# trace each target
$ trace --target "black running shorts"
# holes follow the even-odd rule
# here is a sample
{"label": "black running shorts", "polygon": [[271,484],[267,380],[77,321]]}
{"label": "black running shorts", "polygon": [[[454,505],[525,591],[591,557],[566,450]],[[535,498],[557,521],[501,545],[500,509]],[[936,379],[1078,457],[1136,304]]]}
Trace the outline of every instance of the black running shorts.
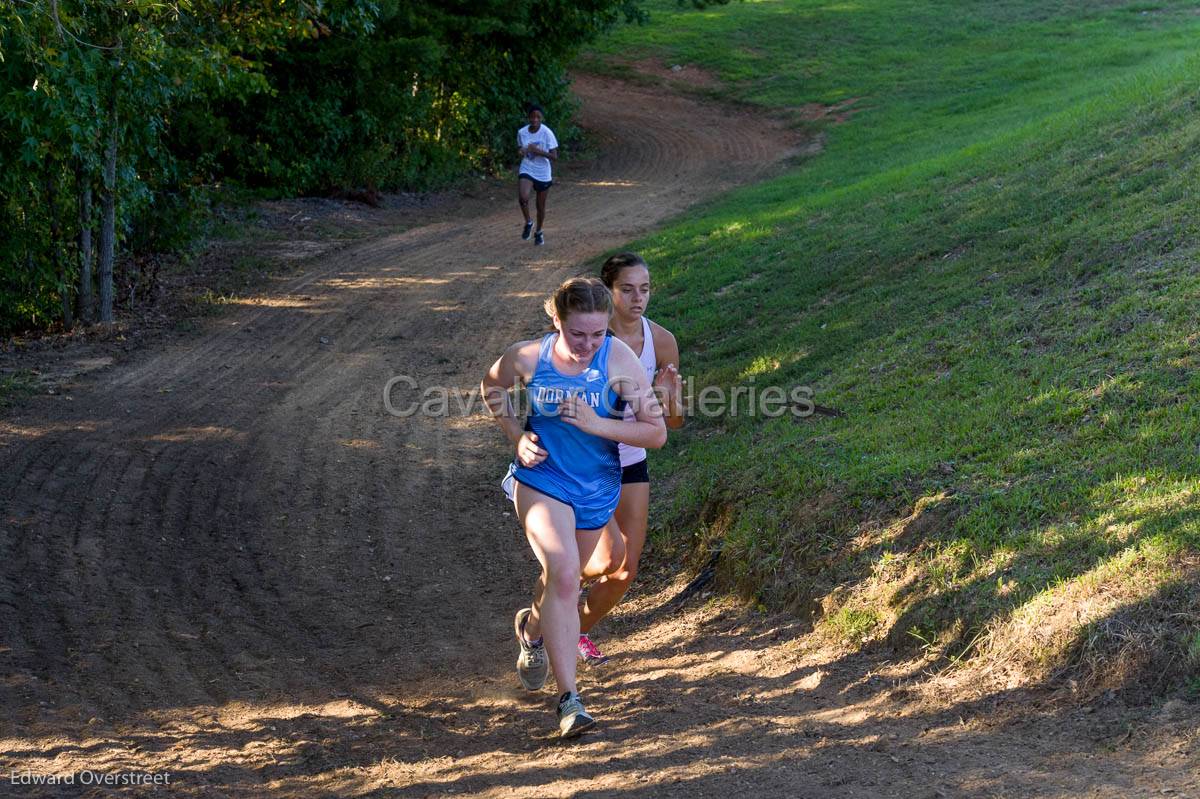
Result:
{"label": "black running shorts", "polygon": [[648,464],[647,459],[643,459],[636,463],[623,467],[621,480],[622,484],[640,483],[649,483]]}
{"label": "black running shorts", "polygon": [[526,173],[520,173],[518,178],[531,181],[535,190],[540,193],[548,190],[552,185],[553,181],[541,181],[534,178]]}

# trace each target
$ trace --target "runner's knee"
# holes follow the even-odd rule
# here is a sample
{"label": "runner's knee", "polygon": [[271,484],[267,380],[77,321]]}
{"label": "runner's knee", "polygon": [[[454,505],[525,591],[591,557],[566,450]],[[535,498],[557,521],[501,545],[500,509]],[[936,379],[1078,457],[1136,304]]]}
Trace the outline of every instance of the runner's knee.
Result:
{"label": "runner's knee", "polygon": [[629,584],[634,580],[637,574],[637,568],[636,564],[623,564],[608,575],[607,579],[610,581]]}
{"label": "runner's knee", "polygon": [[580,570],[578,564],[564,563],[560,565],[552,563],[546,576],[546,591],[558,599],[574,602],[578,596],[580,588]]}
{"label": "runner's knee", "polygon": [[625,559],[625,547],[623,541],[617,541],[612,547],[607,549],[604,554],[604,560],[602,564],[602,573],[609,575],[614,573],[620,569]]}
{"label": "runner's knee", "polygon": [[609,576],[621,566],[621,560],[613,557],[610,553],[606,552],[604,553],[598,553],[589,564],[587,572],[589,577],[598,576]]}

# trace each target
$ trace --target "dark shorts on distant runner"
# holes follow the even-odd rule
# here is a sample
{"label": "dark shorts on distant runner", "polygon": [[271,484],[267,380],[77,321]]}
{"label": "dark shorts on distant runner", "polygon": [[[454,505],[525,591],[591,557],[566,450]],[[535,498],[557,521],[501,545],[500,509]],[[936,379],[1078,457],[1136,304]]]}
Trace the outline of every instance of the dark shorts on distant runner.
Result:
{"label": "dark shorts on distant runner", "polygon": [[541,181],[534,178],[527,173],[520,173],[518,178],[531,181],[535,190],[540,193],[548,190],[553,185],[553,181]]}

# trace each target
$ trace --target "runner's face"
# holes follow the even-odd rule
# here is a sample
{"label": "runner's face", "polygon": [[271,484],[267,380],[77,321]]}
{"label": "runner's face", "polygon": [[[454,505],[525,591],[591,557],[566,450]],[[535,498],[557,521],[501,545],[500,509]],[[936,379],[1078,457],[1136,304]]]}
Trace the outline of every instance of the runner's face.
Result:
{"label": "runner's face", "polygon": [[560,340],[565,346],[570,359],[581,364],[587,364],[602,345],[608,329],[609,317],[606,312],[580,312],[567,315],[565,320],[555,321],[560,333]]}
{"label": "runner's face", "polygon": [[539,129],[543,119],[542,112],[535,110],[530,112],[528,116],[529,128],[532,133]]}
{"label": "runner's face", "polygon": [[627,320],[639,319],[645,312],[650,298],[650,277],[646,267],[638,265],[622,269],[614,282],[613,291],[616,313]]}

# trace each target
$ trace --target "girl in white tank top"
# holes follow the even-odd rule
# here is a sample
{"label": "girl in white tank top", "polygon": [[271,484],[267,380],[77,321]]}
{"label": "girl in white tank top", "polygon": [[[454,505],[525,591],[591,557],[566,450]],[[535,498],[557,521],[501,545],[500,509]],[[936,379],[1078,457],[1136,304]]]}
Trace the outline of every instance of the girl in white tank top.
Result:
{"label": "girl in white tank top", "polygon": [[[619,452],[622,475],[621,495],[614,517],[620,530],[621,542],[610,542],[605,531],[585,572],[591,574],[602,573],[606,577],[591,586],[587,600],[580,610],[581,633],[579,643],[579,656],[588,665],[600,665],[607,660],[587,635],[588,631],[618,603],[634,579],[646,537],[650,489],[646,450],[637,447],[621,446]],[[650,275],[645,263],[637,254],[625,253],[608,258],[601,271],[601,279],[613,294],[614,313],[609,330],[638,353],[637,333],[642,333],[639,360],[652,384],[672,397],[665,404],[668,410],[667,427],[682,426],[679,396],[681,390],[677,367],[679,348],[670,332],[648,320],[644,315],[650,296]]]}
{"label": "girl in white tank top", "polygon": [[[645,370],[649,383],[653,383],[658,368],[650,321],[643,315],[641,318],[644,342],[639,360]],[[620,464],[622,468],[639,463],[647,458],[646,449],[619,444]],[[627,406],[624,415],[626,420],[636,419],[632,409]]]}

